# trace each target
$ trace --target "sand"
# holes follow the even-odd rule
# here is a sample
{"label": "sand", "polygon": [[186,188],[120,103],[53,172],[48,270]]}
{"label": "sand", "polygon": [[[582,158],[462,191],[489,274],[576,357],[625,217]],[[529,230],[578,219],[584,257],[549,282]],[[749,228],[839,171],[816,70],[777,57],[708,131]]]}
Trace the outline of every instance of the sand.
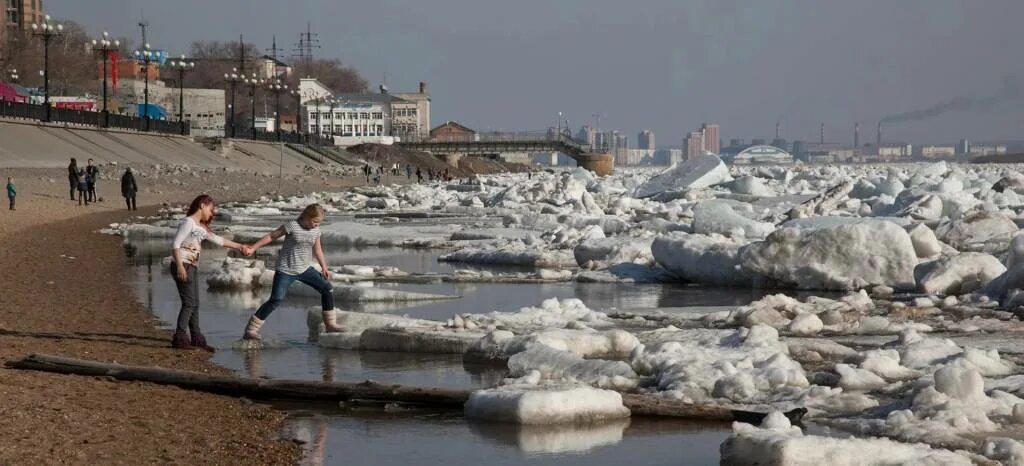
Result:
{"label": "sand", "polygon": [[[0,210],[0,363],[41,352],[105,361],[219,373],[230,372],[210,362],[206,352],[172,350],[169,346],[170,332],[155,328],[158,323],[123,284],[128,274],[120,238],[95,233],[100,227],[130,219],[119,194],[119,183],[103,180],[97,189],[105,201],[82,208],[68,199],[64,169],[0,169],[1,177],[14,176],[19,194],[16,211]],[[106,378],[60,375],[0,368],[0,464],[58,463],[87,464],[294,464],[300,460],[300,448],[292,441],[278,438],[284,414],[253,402],[146,383],[121,382]],[[158,180],[140,180],[139,215],[154,214],[159,203],[183,204],[205,189],[219,200],[255,198],[277,187],[277,179],[238,175],[210,174]],[[324,181],[318,177],[292,178],[282,182],[284,192],[338,188],[358,182],[358,178]]]}

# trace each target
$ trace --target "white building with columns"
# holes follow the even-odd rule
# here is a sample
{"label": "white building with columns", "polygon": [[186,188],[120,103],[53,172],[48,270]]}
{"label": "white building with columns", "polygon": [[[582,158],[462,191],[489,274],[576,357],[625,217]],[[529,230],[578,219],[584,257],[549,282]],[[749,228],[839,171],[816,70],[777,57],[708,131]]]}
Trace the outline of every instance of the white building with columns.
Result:
{"label": "white building with columns", "polygon": [[397,141],[426,138],[429,134],[429,111],[430,99],[421,83],[420,93],[400,94],[416,98],[405,98],[385,92],[375,93],[335,93],[314,78],[305,78],[300,80],[299,90],[304,107],[303,122],[306,130],[311,134],[332,135],[336,144],[344,147],[364,143],[392,144]]}

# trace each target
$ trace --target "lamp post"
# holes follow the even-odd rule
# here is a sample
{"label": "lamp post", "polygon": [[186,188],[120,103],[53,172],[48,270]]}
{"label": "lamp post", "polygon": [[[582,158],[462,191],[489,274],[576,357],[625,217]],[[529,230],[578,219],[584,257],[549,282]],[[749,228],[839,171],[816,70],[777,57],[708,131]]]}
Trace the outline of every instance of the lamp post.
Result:
{"label": "lamp post", "polygon": [[275,95],[275,125],[276,139],[281,142],[281,135],[280,122],[281,118],[280,105],[280,94],[288,92],[288,86],[279,80],[276,79],[272,81],[268,81],[267,90]]}
{"label": "lamp post", "polygon": [[297,89],[293,89],[289,92],[296,100],[296,133],[298,133],[299,142],[300,144],[304,142],[302,136],[303,131],[302,124],[302,97],[301,92]]}
{"label": "lamp post", "polygon": [[189,71],[194,71],[195,62],[187,62],[184,55],[182,55],[179,60],[170,62],[170,67],[178,72],[179,92],[179,98],[178,115],[179,123],[181,127],[180,131],[182,136],[186,134],[186,125],[183,112],[184,106],[184,100],[183,96],[184,88],[184,74]]}
{"label": "lamp post", "polygon": [[49,66],[48,68],[49,47],[51,39],[62,33],[64,28],[63,24],[55,24],[51,23],[51,17],[46,15],[43,23],[33,23],[31,26],[33,35],[42,39],[44,44],[44,68],[43,72],[44,90],[45,121],[51,121],[51,110],[49,100]]}
{"label": "lamp post", "polygon": [[16,69],[11,69],[7,71],[8,78],[11,82],[16,83],[17,83],[19,79],[19,75]]}
{"label": "lamp post", "polygon": [[256,109],[255,105],[256,89],[264,83],[264,79],[258,79],[254,71],[249,77],[243,77],[242,82],[250,88],[248,93],[250,100],[250,129],[252,138],[256,140],[256,114],[255,116]]}
{"label": "lamp post", "polygon": [[225,73],[224,78],[226,82],[230,83],[230,93],[231,93],[229,106],[230,122],[230,137],[234,139],[236,135],[235,112],[235,92],[237,83],[244,80],[244,76],[238,74],[237,68],[232,68],[232,73]]}
{"label": "lamp post", "polygon": [[150,44],[145,43],[142,50],[135,50],[133,53],[134,59],[143,66],[144,82],[144,102],[143,111],[141,116],[144,120],[144,130],[149,132],[150,126],[149,103],[149,77],[151,65],[154,61],[159,62],[163,56],[163,52],[155,52],[150,50]]}
{"label": "lamp post", "polygon": [[102,127],[109,127],[108,97],[107,84],[107,70],[110,53],[118,50],[120,45],[119,40],[109,40],[109,36],[107,32],[103,32],[100,39],[93,39],[91,43],[93,51],[100,54],[102,59],[103,69],[102,74],[103,78],[102,89],[103,102],[102,111]]}

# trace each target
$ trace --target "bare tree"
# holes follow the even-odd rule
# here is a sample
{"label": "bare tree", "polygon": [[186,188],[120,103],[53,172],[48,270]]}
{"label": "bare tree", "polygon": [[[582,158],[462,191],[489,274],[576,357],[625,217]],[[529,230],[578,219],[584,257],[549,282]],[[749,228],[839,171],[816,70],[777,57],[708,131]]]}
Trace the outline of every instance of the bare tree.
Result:
{"label": "bare tree", "polygon": [[335,92],[345,93],[366,92],[368,83],[354,67],[344,65],[339,59],[322,59],[315,59],[307,65],[301,63],[295,67],[293,73],[293,84],[297,84],[300,77],[313,77]]}

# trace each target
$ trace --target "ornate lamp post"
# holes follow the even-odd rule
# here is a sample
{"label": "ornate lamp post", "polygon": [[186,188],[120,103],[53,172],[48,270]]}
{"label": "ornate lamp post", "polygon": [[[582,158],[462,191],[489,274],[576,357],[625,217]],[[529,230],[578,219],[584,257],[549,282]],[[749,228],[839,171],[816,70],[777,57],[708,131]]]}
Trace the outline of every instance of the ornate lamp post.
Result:
{"label": "ornate lamp post", "polygon": [[107,72],[110,53],[118,50],[120,45],[119,40],[109,40],[107,32],[103,32],[100,39],[93,39],[91,43],[93,51],[101,55],[103,67],[102,76],[103,76],[102,91],[103,100],[101,125],[104,127],[109,127],[108,94],[107,80],[108,76]]}
{"label": "ornate lamp post", "polygon": [[155,52],[150,50],[150,44],[145,43],[142,50],[134,50],[133,55],[138,63],[142,65],[144,76],[144,102],[143,111],[141,116],[145,121],[144,131],[148,131],[150,128],[149,101],[149,75],[152,62],[160,62],[164,57],[164,52]]}
{"label": "ornate lamp post", "polygon": [[254,71],[251,76],[242,78],[243,83],[249,87],[250,109],[250,129],[252,138],[256,140],[256,109],[255,105],[256,89],[264,83],[264,79],[258,79]]}
{"label": "ornate lamp post", "polygon": [[230,83],[230,102],[229,106],[230,120],[230,137],[234,139],[236,135],[235,112],[235,101],[236,87],[237,83],[241,82],[245,79],[243,75],[239,75],[237,68],[232,68],[232,73],[225,73],[224,78],[227,83]]}
{"label": "ornate lamp post", "polygon": [[11,69],[7,71],[8,78],[11,82],[16,83],[17,83],[19,79],[19,75],[16,69]]}
{"label": "ornate lamp post", "polygon": [[178,72],[179,94],[178,119],[181,127],[180,131],[182,135],[186,135],[186,124],[183,117],[184,103],[183,93],[184,91],[184,76],[186,72],[193,71],[195,66],[195,62],[187,62],[184,55],[182,55],[179,60],[173,61],[170,62],[170,67]]}
{"label": "ornate lamp post", "polygon": [[280,80],[275,80],[267,83],[267,91],[273,93],[275,96],[275,126],[276,138],[279,142],[281,138],[280,122],[281,120],[280,105],[280,94],[289,92],[287,84],[283,84]]}
{"label": "ornate lamp post", "polygon": [[31,26],[33,35],[42,39],[44,46],[44,68],[43,72],[44,90],[45,121],[51,121],[51,109],[49,101],[49,69],[48,65],[49,47],[51,39],[61,34],[64,28],[63,24],[55,24],[51,23],[51,17],[46,15],[43,23],[33,23]]}

